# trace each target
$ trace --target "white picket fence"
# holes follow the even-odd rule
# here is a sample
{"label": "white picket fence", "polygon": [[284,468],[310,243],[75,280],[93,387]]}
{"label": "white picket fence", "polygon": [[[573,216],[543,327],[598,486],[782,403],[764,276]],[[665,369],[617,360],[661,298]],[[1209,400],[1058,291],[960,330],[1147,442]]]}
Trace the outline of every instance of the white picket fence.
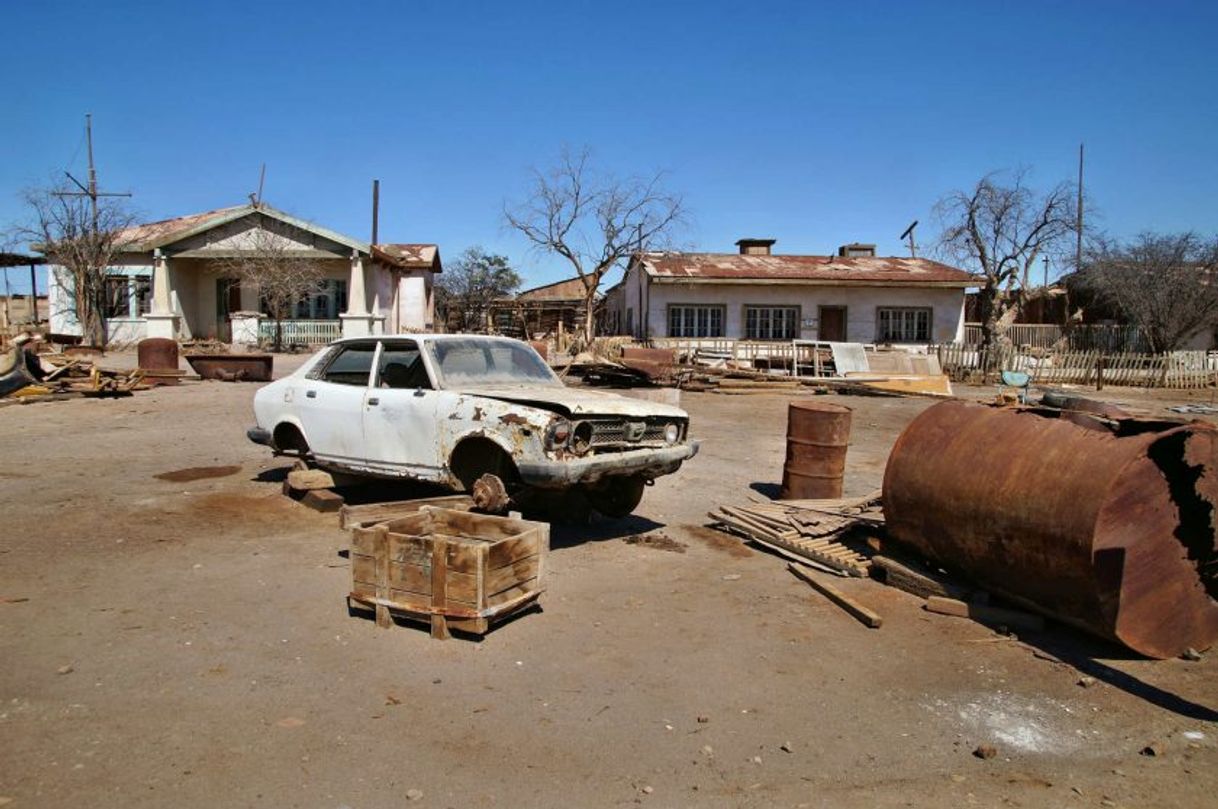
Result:
{"label": "white picket fence", "polygon": [[[282,344],[287,345],[323,345],[341,337],[341,322],[337,320],[282,320]],[[276,330],[276,321],[269,319],[262,319],[259,324],[259,337],[261,342],[274,343]]]}

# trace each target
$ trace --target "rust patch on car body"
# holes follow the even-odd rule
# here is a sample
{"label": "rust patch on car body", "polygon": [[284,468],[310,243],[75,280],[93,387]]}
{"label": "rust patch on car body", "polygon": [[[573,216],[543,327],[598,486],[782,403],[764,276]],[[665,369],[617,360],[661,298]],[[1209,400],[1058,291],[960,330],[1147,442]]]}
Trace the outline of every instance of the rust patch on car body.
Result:
{"label": "rust patch on car body", "polygon": [[500,421],[505,424],[512,425],[526,425],[530,422],[524,417],[515,413],[509,413],[500,417]]}

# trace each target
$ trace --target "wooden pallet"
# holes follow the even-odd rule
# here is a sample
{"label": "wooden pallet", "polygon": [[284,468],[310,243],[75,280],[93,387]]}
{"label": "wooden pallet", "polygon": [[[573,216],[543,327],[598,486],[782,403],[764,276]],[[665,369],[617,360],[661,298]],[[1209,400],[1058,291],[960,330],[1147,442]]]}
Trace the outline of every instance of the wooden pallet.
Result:
{"label": "wooden pallet", "polygon": [[842,541],[843,535],[860,521],[856,515],[820,514],[802,508],[800,513],[790,514],[785,507],[764,505],[745,507],[723,507],[707,515],[717,523],[750,540],[784,554],[794,556],[851,576],[863,577],[868,575],[871,563],[867,557]]}

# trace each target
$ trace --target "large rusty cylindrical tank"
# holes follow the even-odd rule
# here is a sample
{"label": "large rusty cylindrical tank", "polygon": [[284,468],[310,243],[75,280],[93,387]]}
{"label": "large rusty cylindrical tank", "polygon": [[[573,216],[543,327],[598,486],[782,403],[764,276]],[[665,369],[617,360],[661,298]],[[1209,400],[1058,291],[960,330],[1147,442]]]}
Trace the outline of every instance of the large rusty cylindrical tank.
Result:
{"label": "large rusty cylindrical tank", "polygon": [[152,337],[141,340],[137,345],[138,368],[149,370],[178,370],[179,348],[177,341],[167,338]]}
{"label": "large rusty cylindrical tank", "polygon": [[927,409],[902,432],[890,456],[883,483],[884,512],[889,535],[949,569],[960,571],[997,594],[1156,658],[1176,657],[1189,648],[1206,649],[1218,639],[1218,551],[1215,545],[1215,507],[1218,503],[1218,431],[1212,424],[1125,419],[1110,421],[1088,414],[1043,410],[1012,410],[950,400]]}
{"label": "large rusty cylindrical tank", "polygon": [[788,408],[788,422],[786,455],[780,499],[832,499],[842,497],[842,483],[851,424],[851,408],[833,404],[814,402],[791,402]]}

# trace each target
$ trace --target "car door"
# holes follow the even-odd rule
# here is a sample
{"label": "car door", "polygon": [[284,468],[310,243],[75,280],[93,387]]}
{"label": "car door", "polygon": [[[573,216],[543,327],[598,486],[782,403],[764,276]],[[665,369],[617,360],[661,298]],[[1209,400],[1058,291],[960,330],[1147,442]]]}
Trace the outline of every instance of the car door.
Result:
{"label": "car door", "polygon": [[441,392],[435,390],[417,341],[409,339],[384,339],[377,360],[373,384],[369,390],[364,411],[364,436],[370,464],[383,473],[427,479],[439,479],[444,462],[439,444],[438,404]]}
{"label": "car door", "polygon": [[310,449],[319,460],[357,468],[365,466],[366,452],[363,428],[363,413],[378,345],[374,339],[343,344],[335,354],[327,359],[325,367],[307,377],[302,385],[303,395],[298,401],[301,420]]}

